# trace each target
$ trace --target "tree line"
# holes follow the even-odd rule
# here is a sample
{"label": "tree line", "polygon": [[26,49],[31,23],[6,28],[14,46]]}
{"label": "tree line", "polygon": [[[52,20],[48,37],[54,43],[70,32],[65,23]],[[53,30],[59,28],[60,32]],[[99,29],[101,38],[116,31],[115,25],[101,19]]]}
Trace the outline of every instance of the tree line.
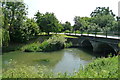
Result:
{"label": "tree line", "polygon": [[85,32],[89,33],[92,32],[107,32],[109,31],[114,32],[118,32],[120,29],[118,26],[120,26],[119,22],[120,24],[120,18],[115,15],[112,10],[109,9],[109,7],[96,7],[96,8],[92,13],[91,11],[90,17],[85,17],[75,16],[74,19],[74,23],[73,27],[69,21],[64,22],[66,23],[61,23],[57,18],[54,13],[47,12],[44,14],[37,11],[37,13],[35,13],[34,18],[29,18],[27,17],[28,11],[27,13],[28,8],[26,4],[22,2],[15,2],[17,3],[11,2],[1,2],[2,6],[1,8],[2,12],[1,16],[0,14],[1,21],[2,19],[1,23],[0,30],[2,30],[2,37],[0,38],[2,41],[1,45],[5,46],[8,45],[8,42],[22,42],[22,43],[26,42],[35,37],[39,35],[39,33],[45,32],[46,33],[49,35],[50,32],[58,33],[59,32],[77,32],[77,31],[82,33]]}

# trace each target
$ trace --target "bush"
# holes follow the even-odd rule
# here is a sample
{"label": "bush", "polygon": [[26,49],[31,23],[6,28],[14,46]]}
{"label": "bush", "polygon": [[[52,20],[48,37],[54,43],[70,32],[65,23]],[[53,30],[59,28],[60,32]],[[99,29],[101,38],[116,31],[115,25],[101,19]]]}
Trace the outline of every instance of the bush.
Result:
{"label": "bush", "polygon": [[27,52],[31,52],[38,51],[36,52],[43,51],[45,52],[58,50],[60,49],[63,49],[65,47],[65,43],[66,39],[64,37],[60,36],[52,36],[52,37],[40,44],[39,42],[30,44],[23,47],[21,50]]}
{"label": "bush", "polygon": [[75,32],[79,34],[80,32],[80,30],[76,30]]}
{"label": "bush", "polygon": [[39,48],[40,44],[38,41],[37,43],[33,43],[25,46],[21,48],[22,51],[29,52],[41,51],[43,51]]}
{"label": "bush", "polygon": [[63,31],[66,33],[70,33],[72,31],[67,30]]}
{"label": "bush", "polygon": [[57,50],[62,49],[66,46],[64,46],[66,39],[64,37],[60,36],[52,36],[52,37],[48,39],[48,40],[43,42],[40,46],[40,48],[44,51],[53,51]]}
{"label": "bush", "polygon": [[72,77],[77,78],[118,78],[118,56],[113,56],[115,57],[104,58],[100,58],[92,62],[82,70],[81,70],[75,74],[76,75]]}
{"label": "bush", "polygon": [[72,46],[73,45],[72,42],[68,42],[70,43],[65,43],[65,47],[68,48]]}

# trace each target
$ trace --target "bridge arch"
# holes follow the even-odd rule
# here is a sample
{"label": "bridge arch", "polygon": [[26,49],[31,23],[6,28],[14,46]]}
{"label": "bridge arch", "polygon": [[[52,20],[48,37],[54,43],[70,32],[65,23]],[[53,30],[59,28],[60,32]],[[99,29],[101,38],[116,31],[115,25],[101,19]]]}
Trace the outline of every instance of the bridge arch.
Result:
{"label": "bridge arch", "polygon": [[90,51],[93,51],[93,46],[89,39],[86,39],[81,42],[81,47]]}
{"label": "bridge arch", "polygon": [[116,55],[116,52],[114,48],[110,45],[106,43],[99,43],[97,46],[96,51],[95,49],[95,53],[102,54],[100,55],[108,56],[111,52],[112,55]]}

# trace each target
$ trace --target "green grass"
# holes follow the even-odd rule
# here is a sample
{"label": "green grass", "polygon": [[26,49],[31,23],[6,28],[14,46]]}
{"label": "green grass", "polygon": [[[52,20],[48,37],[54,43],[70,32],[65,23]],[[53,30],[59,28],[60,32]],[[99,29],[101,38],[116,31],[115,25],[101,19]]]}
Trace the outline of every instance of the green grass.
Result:
{"label": "green grass", "polygon": [[5,71],[3,71],[3,78],[118,78],[118,56],[113,56],[115,57],[104,58],[100,58],[92,62],[83,69],[83,68],[81,69],[77,72],[76,72],[71,76],[66,73],[62,74],[63,73],[57,73],[59,74],[55,75],[51,72],[50,73],[50,70],[48,74],[47,71],[48,69],[44,66],[37,66],[37,71],[36,68],[33,66],[27,66],[23,65],[19,66],[14,66],[14,68],[9,69]]}
{"label": "green grass", "polygon": [[60,35],[66,38],[77,38],[79,37],[71,36],[70,36],[62,34],[57,34]]}

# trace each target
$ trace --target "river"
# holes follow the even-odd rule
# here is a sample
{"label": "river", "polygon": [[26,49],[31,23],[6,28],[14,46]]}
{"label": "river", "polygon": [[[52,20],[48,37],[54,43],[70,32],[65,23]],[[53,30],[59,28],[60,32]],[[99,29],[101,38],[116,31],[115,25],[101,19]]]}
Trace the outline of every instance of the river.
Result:
{"label": "river", "polygon": [[4,54],[2,58],[4,59],[2,59],[3,65],[3,69],[8,68],[9,68],[11,67],[7,65],[11,62],[9,61],[14,61],[15,63],[15,65],[22,65],[24,64],[30,66],[44,65],[45,66],[51,70],[55,73],[61,72],[62,73],[66,72],[71,73],[73,73],[75,71],[77,72],[80,68],[84,68],[84,66],[88,64],[90,62],[95,59],[96,56],[95,55],[91,55],[92,53],[84,51],[84,50],[76,48],[67,48],[62,50],[51,52],[24,52],[16,51],[5,53]]}

